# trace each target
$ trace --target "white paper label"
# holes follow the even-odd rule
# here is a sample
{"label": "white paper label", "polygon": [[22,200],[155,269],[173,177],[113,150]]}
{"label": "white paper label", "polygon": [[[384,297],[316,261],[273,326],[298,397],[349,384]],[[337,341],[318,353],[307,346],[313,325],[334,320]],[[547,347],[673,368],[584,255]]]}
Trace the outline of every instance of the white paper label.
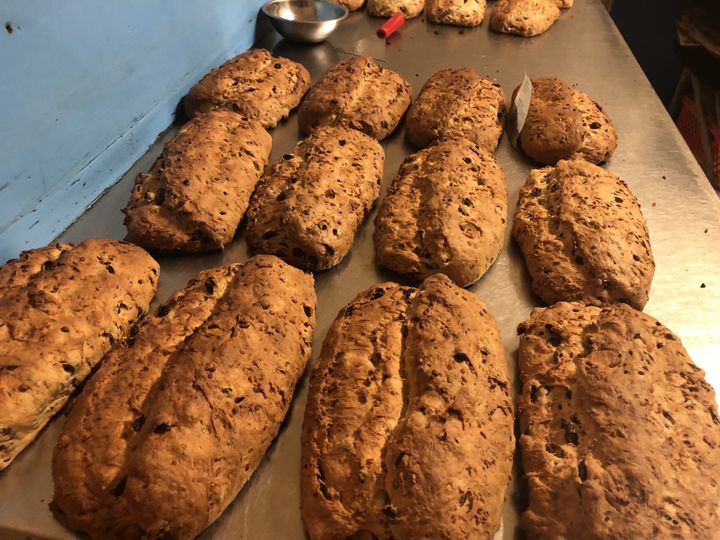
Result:
{"label": "white paper label", "polygon": [[507,130],[512,146],[516,148],[517,140],[526,120],[529,108],[533,87],[529,78],[526,74],[512,102],[508,120]]}

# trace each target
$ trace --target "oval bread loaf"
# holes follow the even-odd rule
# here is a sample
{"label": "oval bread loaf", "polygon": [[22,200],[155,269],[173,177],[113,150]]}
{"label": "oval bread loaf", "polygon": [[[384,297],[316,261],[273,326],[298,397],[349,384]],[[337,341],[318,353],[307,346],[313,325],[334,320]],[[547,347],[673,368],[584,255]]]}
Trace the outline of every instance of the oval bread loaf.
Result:
{"label": "oval bread loaf", "polygon": [[298,123],[301,130],[307,135],[318,126],[340,124],[356,129],[379,140],[384,139],[394,131],[411,102],[411,89],[409,83],[396,72],[383,68],[371,57],[354,56],[331,67],[311,89],[298,110]]}
{"label": "oval bread loaf", "polygon": [[189,117],[217,108],[228,109],[260,123],[266,128],[273,128],[298,105],[310,86],[310,74],[303,65],[281,57],[275,57],[265,49],[252,49],[229,60],[203,77],[189,92],[183,101],[184,108]]}
{"label": "oval bread loaf", "polygon": [[499,0],[490,13],[490,27],[493,31],[525,37],[531,37],[544,33],[559,19],[561,12],[557,0]]}
{"label": "oval bread loaf", "polygon": [[143,249],[128,243],[105,239],[89,239],[76,246],[65,244],[24,253],[18,260],[7,263],[0,273],[0,446],[0,470],[4,469],[38,434],[55,413],[59,411],[115,342],[125,337],[133,324],[148,308],[156,290],[159,266]]}
{"label": "oval bread loaf", "polygon": [[418,97],[409,110],[406,122],[406,134],[411,143],[420,148],[424,148],[436,140],[445,137],[464,137],[490,151],[494,151],[502,134],[505,111],[505,95],[500,85],[484,79],[471,68],[443,69],[434,74],[424,85]]}
{"label": "oval bread loaf", "polygon": [[429,21],[435,23],[471,27],[480,25],[484,18],[486,10],[486,0],[427,0],[426,5],[426,13]]}
{"label": "oval bread loaf", "polygon": [[378,264],[414,279],[421,279],[438,272],[446,273],[457,285],[466,286],[478,280],[496,259],[502,248],[505,233],[507,210],[507,191],[502,170],[492,154],[465,139],[459,138],[441,141],[408,157],[403,163],[380,206],[375,221],[374,245]]}
{"label": "oval bread loaf", "polygon": [[611,538],[716,538],[720,528],[720,421],[713,391],[676,336],[656,320],[621,303],[597,306],[561,302],[549,308],[536,308],[529,319],[520,326],[519,364],[522,388],[519,404],[522,462],[529,489],[529,505],[522,517],[522,525],[529,539],[581,538],[591,540]]}
{"label": "oval bread loaf", "polygon": [[136,336],[111,352],[110,361],[97,372],[77,401],[60,436],[53,462],[55,497],[52,506],[58,518],[72,528],[86,531],[94,538],[194,538],[224,511],[256,469],[279,429],[292,400],[294,388],[310,356],[316,304],[312,277],[272,256],[257,256],[245,263],[204,272],[139,326]]}
{"label": "oval bread loaf", "polygon": [[246,240],[253,251],[260,253],[271,253],[301,268],[315,271],[332,268],[350,251],[357,230],[377,198],[383,173],[384,152],[377,140],[350,128],[325,126],[317,129],[269,169],[259,182],[247,212]]}
{"label": "oval bread loaf", "polygon": [[495,321],[478,298],[453,284],[445,275],[434,275],[417,289],[384,282],[361,294],[337,316],[313,368],[302,436],[301,502],[303,519],[310,538],[463,538],[492,537],[499,526],[504,495],[510,474],[514,446],[513,412],[504,353]]}
{"label": "oval bread loaf", "polygon": [[271,151],[272,138],[257,121],[250,121],[229,110],[214,110],[196,117],[182,127],[176,136],[168,142],[148,173],[138,175],[128,204],[124,210],[128,240],[147,248],[171,252],[194,253],[221,249],[231,242],[247,208],[251,194],[266,165]]}
{"label": "oval bread loaf", "polygon": [[528,156],[539,163],[551,165],[562,159],[583,159],[596,164],[605,163],[617,148],[617,138],[613,124],[599,105],[586,94],[573,89],[558,79],[552,78],[531,78],[533,89],[527,116],[519,136],[519,145]]}
{"label": "oval bread loaf", "polygon": [[513,225],[513,235],[521,249],[531,278],[533,291],[548,305],[564,300],[620,301],[641,309],[646,304],[655,268],[647,227],[637,199],[622,180],[610,172],[582,160],[559,161],[558,166],[532,170],[521,190]]}

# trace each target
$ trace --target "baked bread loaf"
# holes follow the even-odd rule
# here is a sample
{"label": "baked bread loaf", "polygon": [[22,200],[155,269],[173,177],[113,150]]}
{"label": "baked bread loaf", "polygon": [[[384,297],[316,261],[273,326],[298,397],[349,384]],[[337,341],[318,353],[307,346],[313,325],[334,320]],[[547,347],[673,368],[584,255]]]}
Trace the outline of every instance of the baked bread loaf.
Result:
{"label": "baked bread loaf", "polygon": [[583,159],[598,164],[605,162],[617,148],[617,139],[613,124],[598,105],[588,95],[573,89],[558,79],[552,78],[531,78],[533,88],[527,117],[519,136],[519,143],[524,152],[532,159],[543,164],[551,165],[562,159]]}
{"label": "baked bread loaf", "polygon": [[360,9],[365,3],[365,0],[329,0],[334,3],[348,8],[348,10],[353,11]]}
{"label": "baked bread loaf", "polygon": [[535,308],[529,320],[520,325],[519,369],[523,387],[519,401],[522,462],[529,489],[529,505],[522,517],[522,525],[530,539],[584,538],[590,540],[612,538],[716,538],[720,529],[720,486],[720,421],[713,391],[700,368],[694,365],[678,338],[656,320],[621,303],[597,307],[576,303],[559,303],[547,309]]}
{"label": "baked bread loaf", "polygon": [[396,13],[400,12],[408,19],[416,17],[422,12],[425,5],[425,0],[368,0],[367,4],[368,14],[379,17],[390,17]]}
{"label": "baked bread loaf", "polygon": [[396,72],[383,68],[370,57],[354,56],[331,67],[325,74],[311,89],[298,110],[298,121],[300,129],[307,135],[317,126],[335,124],[341,124],[358,130],[377,139],[382,140],[394,131],[411,102],[411,89],[409,83]]}
{"label": "baked bread loaf", "polygon": [[265,49],[252,49],[229,60],[203,77],[189,92],[183,101],[184,109],[190,117],[217,108],[228,109],[241,114],[247,118],[258,121],[266,128],[273,128],[298,105],[310,86],[310,74],[303,65],[281,57],[275,57]]}
{"label": "baked bread loaf", "polygon": [[565,6],[562,0],[499,0],[490,13],[490,27],[493,31],[525,37],[531,37],[544,33],[557,21],[561,14],[560,5]]}
{"label": "baked bread loaf", "polygon": [[507,212],[507,191],[502,170],[492,154],[466,139],[456,138],[441,141],[408,157],[401,166],[398,175],[392,182],[376,216],[374,239],[376,258],[379,265],[415,279],[423,279],[431,274],[442,272],[460,286],[466,286],[478,280],[496,259],[503,246]]}
{"label": "baked bread loaf", "polygon": [[315,271],[332,268],[350,251],[357,230],[378,197],[383,174],[384,153],[380,144],[374,139],[358,131],[343,126],[325,126],[317,129],[269,169],[259,182],[248,209],[245,238],[253,252],[271,253],[300,268]]}
{"label": "baked bread loaf", "polygon": [[484,18],[486,10],[486,0],[427,0],[426,7],[426,13],[429,21],[435,23],[471,27],[480,25]]}
{"label": "baked bread loaf", "polygon": [[257,256],[247,262],[202,272],[141,324],[133,337],[116,347],[76,401],[59,438],[53,461],[55,496],[51,506],[59,520],[72,529],[84,531],[93,538],[193,538],[215,520],[232,501],[258,465],[278,431],[292,399],[293,390],[309,359],[315,322],[315,296],[312,277],[271,256]]}
{"label": "baked bread loaf", "polygon": [[311,540],[335,538],[491,538],[499,526],[505,490],[509,481],[514,447],[513,411],[504,353],[496,323],[478,297],[454,285],[446,276],[439,274],[428,278],[417,290],[392,283],[379,284],[362,293],[338,315],[325,340],[320,356],[313,366],[302,437],[301,505],[304,524]]}
{"label": "baked bread loaf", "polygon": [[601,302],[616,301],[627,303],[640,310],[646,304],[655,267],[647,227],[637,199],[622,180],[612,173],[582,160],[559,161],[557,166],[532,170],[521,190],[512,232],[524,256],[532,281],[532,289],[547,305],[563,300],[581,300],[594,299]]}
{"label": "baked bread loaf", "polygon": [[156,289],[159,266],[144,250],[131,244],[105,239],[91,239],[74,247],[67,244],[26,252],[17,260],[8,262],[0,273],[0,406],[0,470],[4,469],[37,435],[100,361],[113,343],[125,337],[133,324],[148,308]]}
{"label": "baked bread loaf", "polygon": [[127,240],[147,248],[170,252],[196,253],[221,249],[231,242],[248,206],[250,197],[270,155],[272,139],[259,122],[246,120],[238,114],[227,110],[215,110],[196,117],[181,128],[178,134],[165,145],[162,153],[149,172],[137,175],[128,206],[123,210],[128,231]]}
{"label": "baked bread loaf", "polygon": [[505,111],[505,95],[500,85],[484,79],[471,68],[443,69],[436,73],[426,82],[416,100],[410,108],[406,120],[406,134],[411,143],[420,148],[424,148],[439,138],[460,136],[470,140],[486,150],[493,151],[497,146],[502,133]]}

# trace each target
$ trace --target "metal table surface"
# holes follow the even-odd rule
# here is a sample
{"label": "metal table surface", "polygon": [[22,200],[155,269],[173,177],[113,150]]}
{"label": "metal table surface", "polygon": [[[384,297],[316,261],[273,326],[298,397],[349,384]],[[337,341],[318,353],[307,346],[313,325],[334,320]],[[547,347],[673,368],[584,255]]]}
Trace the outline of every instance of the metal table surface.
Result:
{"label": "metal table surface", "polygon": [[[705,369],[710,383],[720,389],[720,203],[599,0],[578,0],[545,35],[528,39],[490,33],[487,22],[475,29],[431,25],[420,18],[410,21],[386,43],[373,34],[380,22],[362,12],[353,14],[326,44],[299,47],[268,34],[258,44],[306,65],[315,80],[332,64],[352,54],[371,55],[410,81],[415,96],[428,76],[445,67],[472,66],[482,75],[500,82],[508,96],[526,73],[532,76],[552,75],[577,86],[599,101],[616,124],[620,146],[606,167],[621,176],[639,198],[648,223],[657,269],[646,311],[677,332],[695,362]],[[299,508],[300,433],[307,389],[307,373],[297,390],[288,418],[260,467],[230,507],[201,538],[283,539],[304,537]],[[75,537],[54,520],[47,506],[53,495],[49,461],[63,418],[55,418],[39,437],[0,477],[0,537],[66,539]],[[519,250],[510,238],[508,226],[504,251],[486,275],[470,289],[486,302],[500,325],[512,378],[517,382],[516,363],[518,341],[515,328],[540,301],[530,293],[529,280]],[[373,265],[372,215],[359,231],[353,250],[337,268],[316,275],[318,324],[314,345],[314,358],[337,311],[362,290],[379,281],[397,279]],[[62,235],[61,240],[79,241],[92,236],[124,237],[121,210],[128,199],[134,175],[148,169],[175,128],[170,130],[82,217]],[[201,269],[248,259],[241,231],[225,252],[201,256],[162,257],[158,300],[163,300]],[[496,154],[504,170],[509,188],[509,223],[514,211],[518,192],[532,165],[503,138]],[[504,510],[503,526],[497,538],[517,538],[518,508],[522,507],[523,489],[516,466]],[[383,193],[402,161],[412,151],[401,128],[383,143],[386,153]],[[273,161],[289,149],[300,137],[294,114],[273,131]]]}

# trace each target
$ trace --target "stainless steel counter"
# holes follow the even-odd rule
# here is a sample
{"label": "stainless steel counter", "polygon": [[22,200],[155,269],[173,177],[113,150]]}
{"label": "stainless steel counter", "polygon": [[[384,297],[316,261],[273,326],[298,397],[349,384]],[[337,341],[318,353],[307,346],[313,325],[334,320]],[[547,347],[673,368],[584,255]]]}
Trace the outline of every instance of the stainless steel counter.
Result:
{"label": "stainless steel counter", "polygon": [[[482,75],[500,82],[508,96],[526,73],[532,76],[553,75],[579,87],[599,101],[614,121],[619,135],[619,147],[606,167],[623,178],[638,197],[647,217],[657,269],[646,311],[662,321],[679,335],[696,363],[705,369],[712,386],[720,386],[720,203],[599,0],[580,0],[544,35],[529,40],[489,32],[487,23],[476,29],[429,25],[421,18],[410,21],[386,43],[374,35],[381,21],[360,13],[353,13],[329,42],[315,46],[298,46],[269,35],[257,44],[307,65],[315,81],[330,65],[352,54],[368,54],[408,78],[416,95],[427,78],[441,68],[473,66]],[[249,483],[222,517],[202,537],[207,538],[283,539],[304,537],[299,510],[299,468],[300,432],[307,391],[307,376],[299,386],[290,413],[279,436]],[[0,538],[74,538],[55,521],[47,506],[52,497],[50,459],[62,419],[58,418],[0,477]],[[472,290],[486,302],[500,325],[512,375],[516,381],[517,326],[539,302],[529,291],[529,280],[520,254],[507,230],[505,249],[491,269]],[[372,215],[360,230],[352,252],[336,269],[315,276],[319,301],[314,353],[316,357],[328,328],[339,309],[372,283],[395,278],[373,266]],[[121,209],[128,200],[133,178],[140,171],[147,170],[172,130],[60,238],[75,242],[91,236],[124,237]],[[162,270],[158,300],[163,300],[202,268],[244,260],[249,256],[241,233],[223,253],[201,256],[160,258]],[[496,153],[508,180],[511,218],[520,187],[532,165],[504,139]],[[504,510],[504,525],[497,538],[516,538],[518,508],[522,503],[522,485],[516,471]],[[402,159],[412,151],[401,130],[383,143],[386,153],[384,189],[394,176]],[[273,161],[291,147],[299,137],[295,115],[273,131]]]}

